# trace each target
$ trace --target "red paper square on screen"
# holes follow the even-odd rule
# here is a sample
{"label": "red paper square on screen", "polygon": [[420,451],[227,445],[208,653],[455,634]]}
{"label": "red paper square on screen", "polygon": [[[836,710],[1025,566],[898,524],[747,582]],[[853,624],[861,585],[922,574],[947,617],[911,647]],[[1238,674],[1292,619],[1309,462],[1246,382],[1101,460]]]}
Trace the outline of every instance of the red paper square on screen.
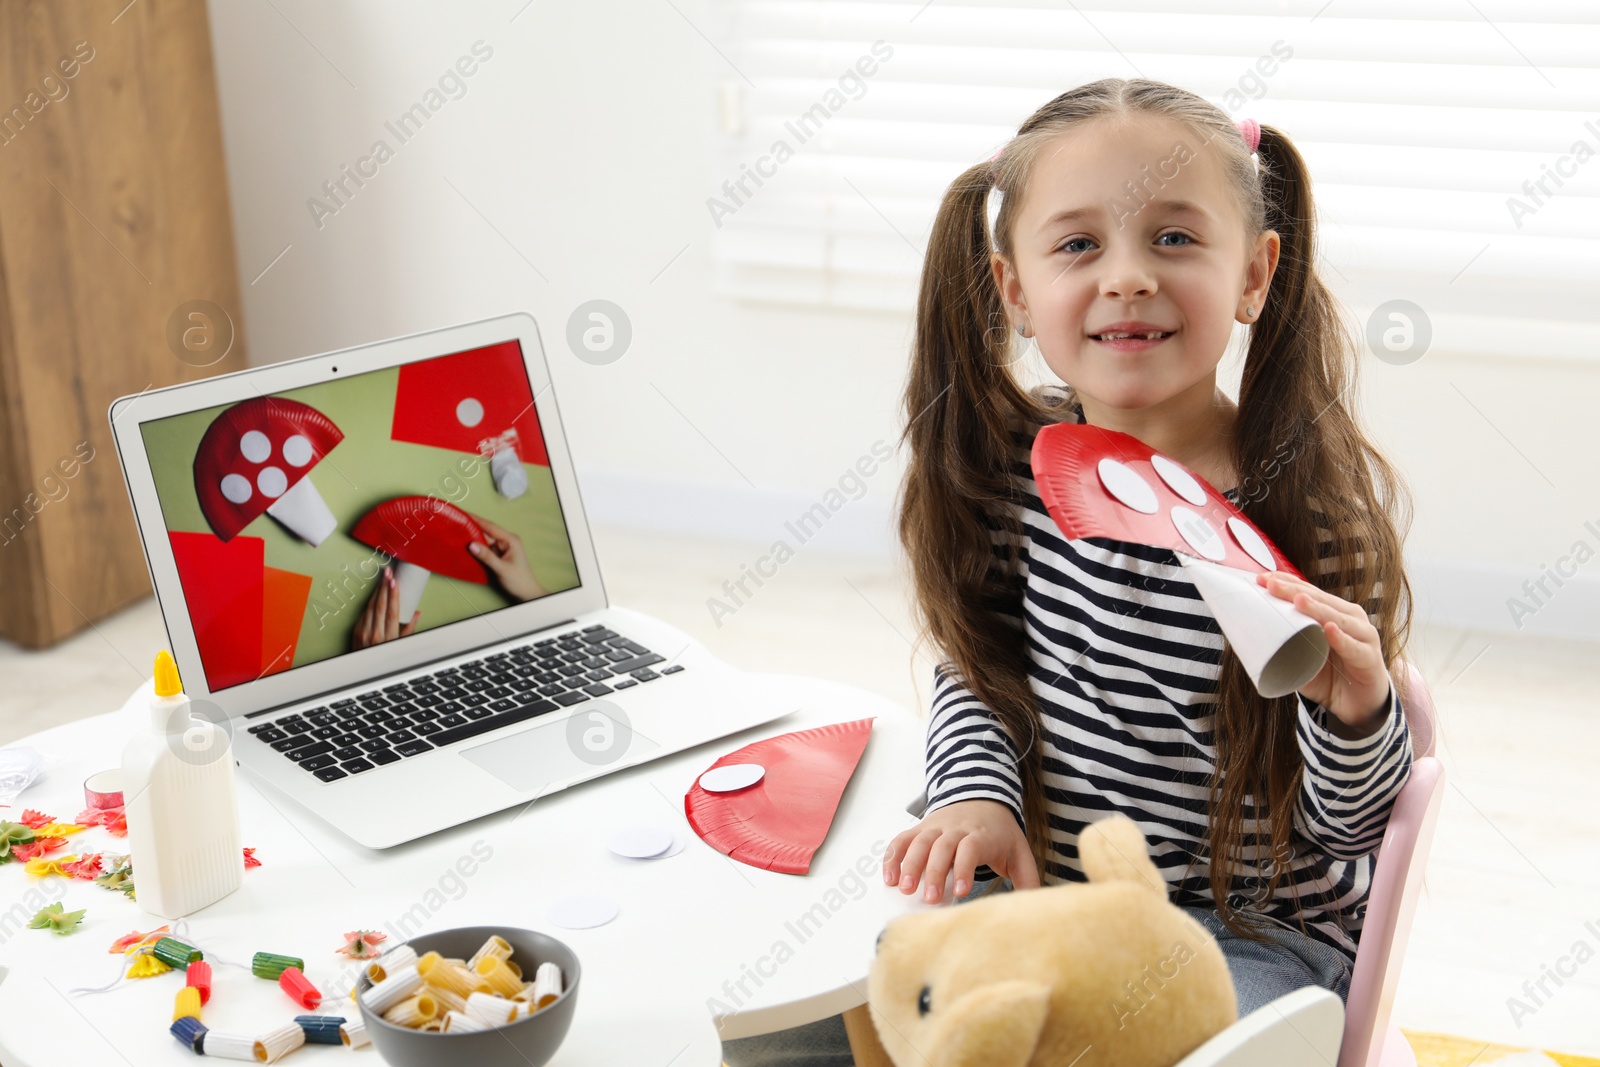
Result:
{"label": "red paper square on screen", "polygon": [[511,341],[406,365],[400,369],[391,436],[395,440],[472,453],[484,453],[483,444],[500,438],[509,430],[516,430],[518,452],[523,462],[548,466],[548,460],[519,343]]}
{"label": "red paper square on screen", "polygon": [[225,542],[211,533],[170,532],[170,539],[209,689],[214,690],[255,680],[261,672],[263,612],[264,540],[258,537],[239,536]]}

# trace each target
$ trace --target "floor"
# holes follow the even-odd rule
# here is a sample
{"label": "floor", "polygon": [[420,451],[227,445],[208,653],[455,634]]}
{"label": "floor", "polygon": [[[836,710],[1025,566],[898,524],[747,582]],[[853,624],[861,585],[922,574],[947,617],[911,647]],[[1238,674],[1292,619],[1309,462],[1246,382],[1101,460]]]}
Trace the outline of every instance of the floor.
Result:
{"label": "floor", "polygon": [[[1576,1054],[1600,1055],[1600,778],[1593,769],[1600,742],[1595,693],[1600,690],[1600,657],[1595,646],[1426,626],[1416,632],[1411,655],[1427,676],[1440,716],[1439,754],[1447,767],[1447,791],[1395,1013],[1397,1023],[1411,1029]],[[920,707],[916,684],[925,673],[926,656],[915,667],[904,577],[884,559],[801,552],[736,604],[722,586],[760,553],[752,545],[603,529],[596,534],[612,600],[678,624],[728,661],[753,670],[823,674]],[[110,709],[146,676],[164,636],[153,601],[146,600],[46,653],[28,654],[0,641],[0,745],[47,726]],[[711,597],[733,610],[712,610]]]}

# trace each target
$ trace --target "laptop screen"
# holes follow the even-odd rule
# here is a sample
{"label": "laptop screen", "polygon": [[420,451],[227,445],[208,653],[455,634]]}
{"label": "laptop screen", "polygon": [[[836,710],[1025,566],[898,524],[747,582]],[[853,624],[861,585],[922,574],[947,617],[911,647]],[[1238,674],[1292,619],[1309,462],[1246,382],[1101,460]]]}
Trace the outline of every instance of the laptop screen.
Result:
{"label": "laptop screen", "polygon": [[519,342],[514,340],[141,424],[141,431],[206,678],[212,692],[579,586],[579,578]]}

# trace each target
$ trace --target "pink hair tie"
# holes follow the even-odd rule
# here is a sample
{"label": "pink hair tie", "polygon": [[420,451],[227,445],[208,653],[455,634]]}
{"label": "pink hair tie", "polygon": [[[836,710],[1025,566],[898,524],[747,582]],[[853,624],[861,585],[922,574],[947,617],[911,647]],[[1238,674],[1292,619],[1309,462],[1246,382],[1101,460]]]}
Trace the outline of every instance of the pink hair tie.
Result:
{"label": "pink hair tie", "polygon": [[1246,118],[1238,121],[1237,125],[1247,147],[1252,154],[1256,153],[1260,144],[1261,127],[1255,119]]}

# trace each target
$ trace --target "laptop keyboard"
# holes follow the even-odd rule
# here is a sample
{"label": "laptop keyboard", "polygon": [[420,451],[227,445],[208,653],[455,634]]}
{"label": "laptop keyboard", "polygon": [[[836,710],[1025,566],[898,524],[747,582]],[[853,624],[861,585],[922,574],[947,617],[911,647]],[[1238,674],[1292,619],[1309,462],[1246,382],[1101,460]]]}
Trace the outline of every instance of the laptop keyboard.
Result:
{"label": "laptop keyboard", "polygon": [[323,781],[333,782],[567,707],[683,671],[681,664],[658,668],[664,657],[600,624],[525,645],[249,727],[247,731]]}

